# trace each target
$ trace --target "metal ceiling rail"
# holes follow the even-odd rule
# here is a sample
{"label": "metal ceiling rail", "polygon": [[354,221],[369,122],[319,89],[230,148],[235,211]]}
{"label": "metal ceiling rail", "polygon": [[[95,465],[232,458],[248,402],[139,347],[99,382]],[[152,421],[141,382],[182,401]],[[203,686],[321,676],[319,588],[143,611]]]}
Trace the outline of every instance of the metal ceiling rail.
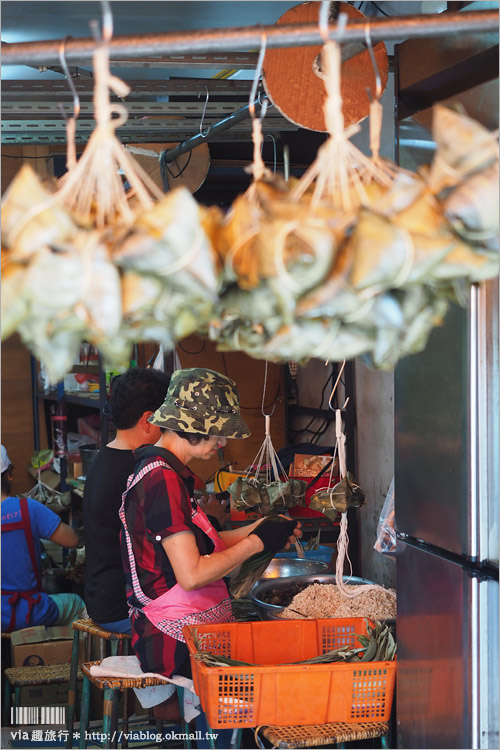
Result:
{"label": "metal ceiling rail", "polygon": [[[117,132],[121,141],[124,134],[139,133],[160,133],[164,142],[177,140],[170,134],[174,132],[184,137],[193,132],[193,120],[184,118],[172,118],[156,117],[152,119],[140,119],[127,121]],[[35,133],[39,135],[58,134],[66,134],[64,119],[54,120],[13,120],[2,119],[1,132],[3,143],[9,142],[4,139],[10,135],[16,135],[22,142],[22,136],[29,133]],[[216,122],[211,118],[205,118],[204,123],[210,127],[210,138],[214,137],[229,127],[235,128],[249,135],[252,129],[251,121],[248,117],[248,105],[230,116]],[[279,133],[285,131],[296,131],[299,127],[285,118],[265,119],[263,125],[263,132]],[[76,124],[76,134],[89,136],[95,128],[95,123],[93,119],[77,119]],[[194,138],[189,138],[190,148],[186,148],[184,152],[207,140],[207,137]]]}
{"label": "metal ceiling rail", "polygon": [[[149,116],[166,117],[171,116],[197,118],[196,122],[198,126],[202,113],[207,121],[211,118],[231,115],[241,108],[241,103],[224,101],[218,102],[188,102],[123,102],[122,106],[127,110],[129,116]],[[42,115],[61,119],[61,111],[69,114],[73,114],[73,102],[52,102],[2,101],[2,120],[11,118],[20,119],[16,116],[34,117]],[[80,102],[80,109],[79,118],[93,117],[95,105],[91,102]],[[282,114],[272,106],[266,114],[266,119],[284,119]],[[193,119],[189,119],[190,125],[193,126]],[[63,130],[66,122],[62,121]]]}
{"label": "metal ceiling rail", "polygon": [[[211,95],[224,96],[243,96],[248,97],[252,84],[252,80],[232,79],[192,78],[169,78],[171,79],[129,80],[125,81],[132,90],[127,96],[127,101],[134,97],[145,96],[180,95],[184,96],[191,95],[196,96],[201,92],[205,93],[205,86]],[[73,98],[66,79],[34,80],[27,80],[8,80],[2,81],[2,102],[9,100],[39,96],[55,98],[59,101],[65,98]],[[93,97],[94,83],[92,79],[76,77],[72,79],[80,97]]]}
{"label": "metal ceiling rail", "polygon": [[[158,131],[163,133],[164,140],[168,140],[170,130],[181,131],[186,135],[193,132],[193,120],[183,118],[164,118],[128,120],[117,132],[121,139],[122,132],[143,131],[153,132]],[[3,119],[1,127],[2,134],[17,132],[26,133],[30,131],[43,132],[65,132],[65,120],[9,120]],[[231,122],[234,127],[237,123],[240,129],[248,133],[252,131],[252,123],[248,116],[248,107],[244,107],[229,117],[215,121],[211,118],[205,118],[204,123],[211,128],[210,137],[221,131],[220,125]],[[298,126],[285,118],[267,119],[263,120],[263,131],[298,131]],[[93,119],[78,119],[76,123],[76,132],[90,134],[95,128],[95,123]],[[206,141],[207,137],[201,138],[200,142]]]}
{"label": "metal ceiling rail", "polygon": [[[251,70],[256,68],[259,53],[228,53],[222,54],[166,55],[159,56],[134,57],[133,68],[164,68],[173,69],[178,68],[187,69],[194,69],[198,68],[207,69],[213,68],[219,70],[223,68],[228,68],[242,70],[246,69]],[[130,59],[113,58],[113,67],[130,68]],[[92,65],[92,58],[90,57],[83,62],[88,65]]]}
{"label": "metal ceiling rail", "polygon": [[[110,59],[141,58],[145,56],[203,53],[219,53],[260,49],[264,34],[267,39],[267,49],[320,45],[324,42],[318,24],[299,24],[295,25],[276,24],[269,26],[258,26],[138,35],[116,36],[109,42]],[[370,19],[370,36],[373,43],[381,41],[401,41],[411,38],[420,38],[454,34],[464,31],[473,32],[498,31],[498,10],[482,10],[426,15],[416,15]],[[59,64],[60,39],[7,44],[2,42],[2,65],[46,65]],[[65,56],[68,63],[88,59],[95,48],[95,40],[91,37],[79,39],[68,39],[65,48]],[[366,22],[349,22],[340,34],[336,26],[330,28],[329,37],[343,43],[364,42]],[[62,17],[61,26],[65,23]]]}
{"label": "metal ceiling rail", "polygon": [[[2,133],[1,142],[3,146],[20,145],[67,145],[67,136],[65,132],[39,131],[32,132]],[[186,135],[186,131],[172,130],[167,131],[147,131],[135,130],[131,132],[120,133],[119,140],[124,144],[158,143],[164,147],[167,133],[169,143],[182,142]],[[240,142],[249,144],[250,130],[238,129],[234,131],[228,129],[224,135],[224,142]],[[75,142],[83,148],[87,143],[90,133],[85,132],[75,134]],[[269,130],[268,132],[278,138],[281,131]]]}

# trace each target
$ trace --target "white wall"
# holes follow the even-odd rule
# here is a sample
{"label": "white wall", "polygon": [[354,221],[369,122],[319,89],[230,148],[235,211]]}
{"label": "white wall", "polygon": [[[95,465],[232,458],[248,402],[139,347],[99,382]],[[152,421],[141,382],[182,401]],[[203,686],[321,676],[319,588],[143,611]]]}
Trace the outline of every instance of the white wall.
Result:
{"label": "white wall", "polygon": [[395,559],[377,552],[373,547],[376,539],[379,516],[394,472],[394,372],[383,372],[371,370],[360,360],[356,360],[355,367],[356,416],[357,420],[356,442],[357,464],[357,479],[366,494],[365,504],[358,509],[359,534],[361,569],[362,576],[389,587],[395,586]]}
{"label": "white wall", "polygon": [[[395,559],[381,554],[373,549],[381,509],[394,472],[394,373],[371,370],[360,360],[355,361],[355,387],[357,480],[366,493],[366,504],[358,509],[361,574],[383,585],[395,587]],[[394,161],[394,75],[390,72],[386,89],[382,97],[383,117],[380,151],[383,157]],[[369,153],[369,133],[366,121],[361,131],[352,140],[364,153]]]}

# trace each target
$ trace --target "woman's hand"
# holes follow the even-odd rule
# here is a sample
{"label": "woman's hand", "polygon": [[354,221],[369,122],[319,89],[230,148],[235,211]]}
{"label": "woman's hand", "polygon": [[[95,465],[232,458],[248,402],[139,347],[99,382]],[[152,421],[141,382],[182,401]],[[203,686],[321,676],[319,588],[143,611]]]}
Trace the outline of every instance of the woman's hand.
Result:
{"label": "woman's hand", "polygon": [[250,532],[249,536],[256,535],[260,540],[262,544],[262,551],[277,552],[284,548],[286,548],[298,538],[303,535],[300,529],[300,523],[294,519],[290,519],[285,516],[281,516],[287,520],[280,522],[274,522],[260,523]]}
{"label": "woman's hand", "polygon": [[[288,549],[288,547],[295,544],[295,539],[299,539],[303,536],[303,532],[301,530],[301,523],[297,521],[292,535],[289,536],[288,541],[285,546],[285,549]],[[279,517],[286,519],[287,521],[296,520],[282,514],[279,514]],[[255,529],[266,517],[259,519],[254,525]]]}

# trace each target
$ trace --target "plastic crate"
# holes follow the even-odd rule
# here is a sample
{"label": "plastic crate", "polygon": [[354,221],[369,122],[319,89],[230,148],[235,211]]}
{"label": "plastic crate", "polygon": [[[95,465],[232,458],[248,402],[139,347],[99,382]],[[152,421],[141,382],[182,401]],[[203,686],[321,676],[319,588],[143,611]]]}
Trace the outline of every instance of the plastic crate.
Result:
{"label": "plastic crate", "polygon": [[[252,727],[262,725],[291,726],[337,722],[355,723],[389,721],[395,684],[396,662],[339,663],[304,665],[285,664],[293,660],[300,661],[329,651],[347,644],[360,645],[356,634],[367,634],[364,618],[248,622],[191,626],[183,628],[191,659],[194,687],[211,728]],[[209,652],[256,664],[250,667],[208,667],[193,657],[196,652],[193,635],[203,636],[202,648]]]}
{"label": "plastic crate", "polygon": [[[319,549],[309,550],[305,549],[305,558],[309,560],[318,560],[326,563],[332,568],[332,557],[336,550],[334,546],[330,547],[326,546],[319,546]],[[295,558],[297,555],[296,549],[277,553],[275,557],[280,558]]]}

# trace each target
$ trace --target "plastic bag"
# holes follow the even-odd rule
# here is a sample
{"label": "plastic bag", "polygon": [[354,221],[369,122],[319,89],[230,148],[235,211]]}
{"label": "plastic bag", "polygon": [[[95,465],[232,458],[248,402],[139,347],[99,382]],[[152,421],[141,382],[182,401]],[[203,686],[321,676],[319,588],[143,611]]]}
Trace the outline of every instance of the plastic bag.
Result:
{"label": "plastic bag", "polygon": [[398,544],[396,535],[395,524],[395,504],[394,477],[393,477],[383,505],[377,528],[377,539],[374,545],[374,549],[382,554],[390,555],[394,555],[399,551],[397,548]]}

